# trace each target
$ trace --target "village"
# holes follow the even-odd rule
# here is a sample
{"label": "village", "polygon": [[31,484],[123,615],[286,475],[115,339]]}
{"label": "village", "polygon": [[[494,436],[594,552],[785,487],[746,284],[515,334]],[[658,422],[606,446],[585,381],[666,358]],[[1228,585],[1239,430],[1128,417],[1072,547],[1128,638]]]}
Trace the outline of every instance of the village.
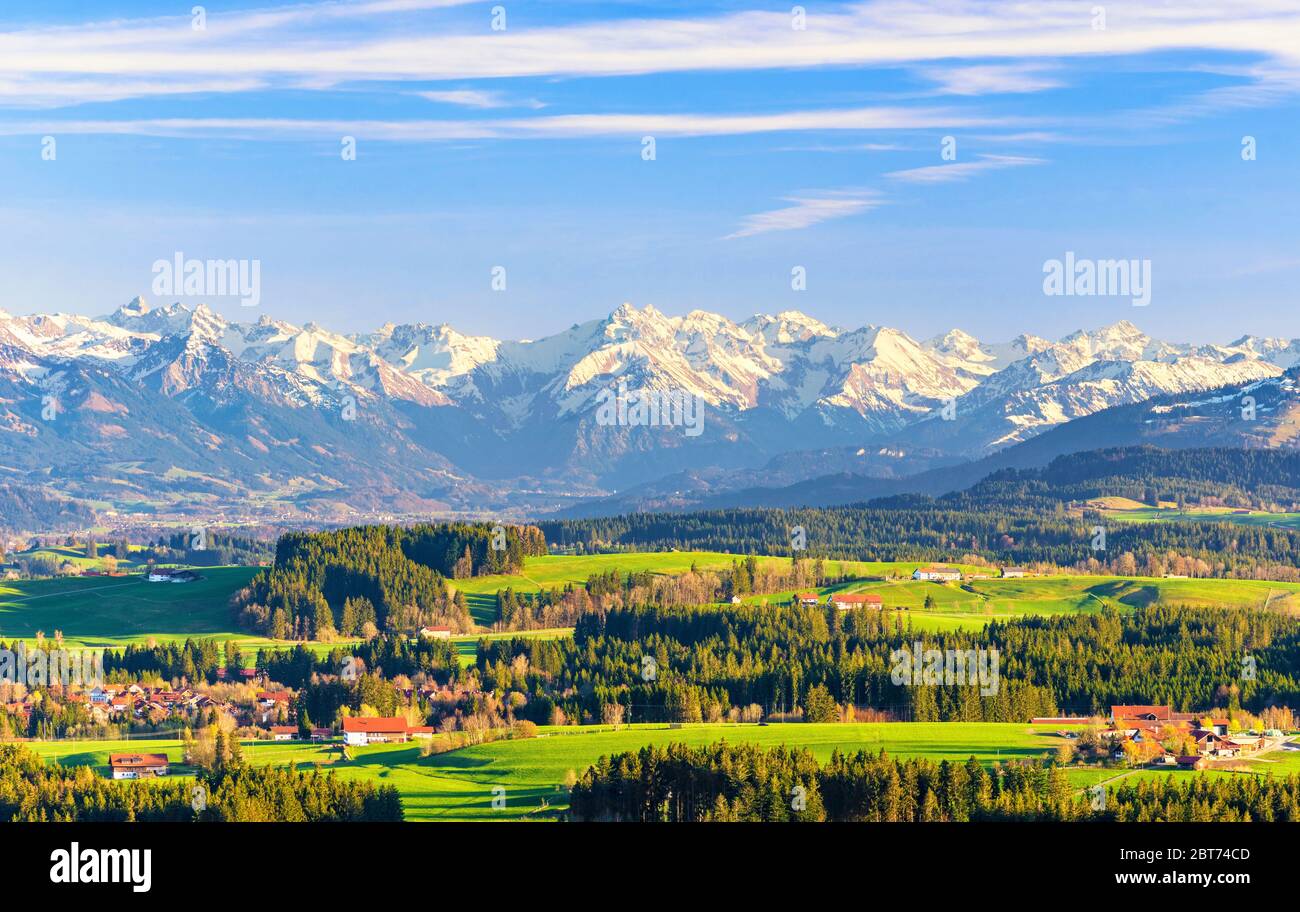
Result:
{"label": "village", "polygon": [[1082,759],[1120,763],[1132,767],[1144,766],[1201,770],[1212,768],[1232,768],[1236,760],[1255,757],[1280,748],[1287,743],[1287,736],[1279,729],[1234,731],[1231,719],[1199,713],[1176,712],[1168,705],[1113,705],[1104,727],[1096,724],[1098,720],[1088,717],[1041,717],[1030,720],[1035,725],[1090,725],[1089,729],[1058,729],[1057,736],[1075,742],[1075,753]]}
{"label": "village", "polygon": [[[314,726],[298,713],[294,692],[274,685],[257,669],[242,669],[233,687],[225,684],[226,668],[218,669],[216,686],[155,686],[139,683],[102,683],[89,688],[59,687],[36,689],[0,684],[5,700],[0,703],[0,718],[12,723],[6,734],[24,727],[34,714],[46,713],[56,706],[81,714],[91,725],[133,732],[141,736],[175,733],[214,725],[239,735],[243,740],[305,741],[349,747],[433,739],[435,727],[413,724],[403,717],[343,715],[333,727]],[[165,754],[115,753],[109,756],[108,775],[114,779],[137,779],[169,775],[170,764]],[[446,689],[430,681],[397,688],[409,704],[446,697]],[[430,629],[426,636],[439,637],[446,631]],[[8,737],[18,741],[43,740],[24,737]]]}

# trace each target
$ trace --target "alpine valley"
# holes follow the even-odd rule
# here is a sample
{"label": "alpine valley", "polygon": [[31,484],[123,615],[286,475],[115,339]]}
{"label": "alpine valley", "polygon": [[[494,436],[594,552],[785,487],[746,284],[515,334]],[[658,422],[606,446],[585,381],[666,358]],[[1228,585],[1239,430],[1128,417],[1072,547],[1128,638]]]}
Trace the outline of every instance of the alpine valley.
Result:
{"label": "alpine valley", "polygon": [[[440,514],[516,517],[749,503],[841,503],[900,491],[950,488],[1002,467],[1044,465],[1057,454],[1104,445],[1294,446],[1300,413],[1295,386],[1300,340],[1242,338],[1220,346],[1154,340],[1128,321],[1050,341],[1026,333],[1008,342],[986,343],[958,330],[921,342],[884,325],[840,330],[794,310],[739,322],[701,310],[677,317],[624,304],[608,315],[538,340],[508,341],[462,334],[448,325],[386,324],[369,333],[344,335],[310,323],[298,326],[264,316],[252,323],[231,322],[204,305],[151,307],[139,297],[106,317],[0,314],[0,463],[9,492],[81,501],[67,506],[120,516],[221,515],[231,519],[294,518],[330,521]],[[616,389],[690,396],[703,405],[703,433],[597,421],[598,404]],[[1249,421],[1242,418],[1242,396],[1255,402]]]}

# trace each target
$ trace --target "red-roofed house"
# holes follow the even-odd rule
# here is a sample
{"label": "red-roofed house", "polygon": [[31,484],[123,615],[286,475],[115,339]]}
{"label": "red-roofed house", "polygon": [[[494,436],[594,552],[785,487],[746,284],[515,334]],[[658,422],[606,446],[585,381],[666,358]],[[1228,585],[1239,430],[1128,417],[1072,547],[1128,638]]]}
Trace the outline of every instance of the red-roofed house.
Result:
{"label": "red-roofed house", "polygon": [[856,608],[865,607],[883,609],[883,600],[880,595],[873,593],[846,593],[832,595],[830,601],[838,610],[850,610]]}
{"label": "red-roofed house", "polygon": [[270,728],[273,740],[278,741],[290,741],[296,739],[298,732],[298,727],[287,725],[275,725]]}
{"label": "red-roofed house", "polygon": [[433,639],[450,639],[452,634],[451,628],[447,626],[424,626],[420,628],[419,633],[422,638]]}
{"label": "red-roofed house", "polygon": [[1168,722],[1173,720],[1170,705],[1112,705],[1111,719],[1114,723],[1143,721],[1152,722]]}
{"label": "red-roofed house", "polygon": [[795,598],[798,603],[805,606],[816,606],[819,602],[819,597],[817,593],[813,592],[804,592],[796,595]]}
{"label": "red-roofed house", "polygon": [[344,742],[349,745],[358,746],[374,743],[406,742],[410,734],[410,727],[404,718],[393,717],[348,717],[343,720]]}

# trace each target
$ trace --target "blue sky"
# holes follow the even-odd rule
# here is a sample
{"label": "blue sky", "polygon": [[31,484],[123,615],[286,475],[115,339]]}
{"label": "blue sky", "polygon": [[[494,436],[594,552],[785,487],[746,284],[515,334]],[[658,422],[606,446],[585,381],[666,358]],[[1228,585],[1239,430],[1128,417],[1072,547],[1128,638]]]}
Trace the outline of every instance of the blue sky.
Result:
{"label": "blue sky", "polygon": [[[625,300],[676,315],[699,307],[736,317],[796,308],[838,325],[892,324],[921,339],[956,325],[992,342],[1026,331],[1051,337],[1124,319],[1172,340],[1226,341],[1240,334],[1298,336],[1300,11],[1293,2],[1103,4],[1069,2],[807,3],[803,30],[786,3],[388,0],[295,4],[205,2],[206,28],[194,29],[190,0],[11,0],[0,12],[0,253],[5,310],[103,313],[149,289],[152,263],[180,251],[194,257],[261,259],[263,312],[349,331],[418,319],[500,337],[536,337],[609,312]],[[1135,309],[1126,297],[1044,297],[1042,264],[1071,250],[1081,258],[1151,260],[1152,304]],[[242,320],[254,315],[229,299],[210,304]],[[791,267],[807,268],[808,290],[790,290]],[[507,291],[490,289],[492,267],[507,268]],[[356,137],[356,161],[340,157],[342,136]],[[1242,160],[1242,137],[1255,137],[1257,159]],[[492,30],[493,6],[505,7],[505,30]],[[656,159],[643,160],[642,137],[654,136]],[[956,139],[956,160],[941,157],[945,136]],[[45,136],[57,141],[54,161],[41,158]]]}

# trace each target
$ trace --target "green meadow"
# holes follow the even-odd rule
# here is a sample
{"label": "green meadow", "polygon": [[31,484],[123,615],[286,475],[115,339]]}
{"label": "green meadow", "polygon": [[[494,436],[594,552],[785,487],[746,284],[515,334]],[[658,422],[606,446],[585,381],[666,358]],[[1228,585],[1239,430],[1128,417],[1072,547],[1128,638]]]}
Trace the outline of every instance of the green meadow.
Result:
{"label": "green meadow", "polygon": [[[1157,603],[1194,606],[1269,607],[1300,610],[1300,584],[1249,580],[1187,579],[1063,575],[1014,579],[983,579],[943,583],[907,580],[895,580],[842,584],[817,590],[823,598],[836,591],[880,594],[887,614],[896,614],[915,629],[938,632],[955,629],[981,629],[987,622],[1031,615],[1094,613],[1108,605],[1122,612]],[[790,600],[792,592],[746,597],[748,603],[780,603]],[[927,597],[932,607],[925,608]]]}
{"label": "green meadow", "polygon": [[[8,564],[16,566],[20,560],[34,558],[44,558],[60,565],[66,562],[80,570],[91,569],[103,569],[103,559],[111,550],[107,544],[100,542],[98,549],[98,556],[94,559],[87,557],[85,547],[55,546],[47,546],[19,552],[13,552],[8,555]],[[144,566],[134,557],[116,560],[117,568],[124,571]],[[127,550],[137,556],[146,549],[139,545],[133,545]]]}
{"label": "green meadow", "polygon": [[[852,580],[816,590],[822,599],[836,591],[880,593],[887,609],[919,631],[978,629],[990,621],[1017,617],[1098,611],[1107,604],[1122,610],[1155,603],[1300,609],[1300,584],[1244,580],[1188,580],[1083,576],[1056,576],[1022,579],[980,579],[948,583],[919,582],[908,579],[919,562],[826,561],[828,575],[849,575]],[[0,639],[51,637],[60,630],[67,645],[93,648],[198,637],[238,640],[248,653],[262,646],[292,645],[236,631],[229,607],[230,596],[249,581],[258,567],[199,568],[202,579],[188,584],[149,583],[137,575],[118,577],[77,577],[0,583]],[[475,621],[486,628],[494,621],[496,591],[510,587],[521,593],[584,583],[590,576],[612,570],[681,574],[693,566],[713,570],[728,567],[738,556],[717,552],[666,552],[529,558],[522,573],[453,581],[451,585],[465,594]],[[455,638],[463,661],[471,661],[477,641],[484,632]],[[746,597],[747,604],[789,602],[792,592]],[[564,636],[564,630],[532,631],[528,636]],[[759,563],[785,566],[788,558],[763,557]],[[308,644],[316,652],[326,652],[336,644]],[[968,572],[992,572],[987,568],[963,567]]]}
{"label": "green meadow", "polygon": [[1171,507],[1156,507],[1136,505],[1106,511],[1106,515],[1122,522],[1216,522],[1258,526],[1273,526],[1292,529],[1300,529],[1300,513],[1288,512],[1237,511],[1226,508],[1212,508],[1181,510]]}
{"label": "green meadow", "polygon": [[[995,723],[893,723],[793,724],[764,725],[719,724],[665,725],[635,725],[616,730],[601,726],[541,728],[538,738],[496,741],[422,758],[417,744],[379,745],[350,749],[351,759],[343,759],[338,748],[309,743],[243,742],[244,755],[250,763],[292,764],[301,770],[319,766],[399,788],[408,820],[506,820],[549,815],[566,807],[565,779],[570,770],[577,776],[603,755],[674,741],[703,746],[723,739],[772,747],[782,745],[808,747],[823,762],[835,751],[884,750],[900,756],[924,756],[964,763],[972,754],[983,763],[1049,756],[1061,742],[1053,727]],[[33,742],[27,745],[48,760],[66,765],[89,765],[106,774],[109,753],[132,751],[165,753],[175,763],[182,757],[179,740],[142,739],[129,741]],[[492,808],[496,787],[505,788],[506,810]]]}
{"label": "green meadow", "polygon": [[[604,554],[579,556],[555,555],[527,558],[520,574],[486,576],[454,581],[453,586],[464,593],[475,620],[488,625],[495,617],[495,596],[498,591],[511,588],[520,593],[534,593],[543,589],[562,588],[567,584],[581,587],[590,577],[616,569],[624,573],[649,571],[665,575],[677,575],[687,572],[694,566],[702,570],[726,569],[744,556],[723,552],[671,551]],[[927,562],[891,562],[826,560],[825,567],[829,575],[848,575],[859,579],[894,576],[907,577]],[[791,560],[785,557],[757,557],[760,565],[788,567]],[[974,567],[952,564],[968,571],[978,571]]]}
{"label": "green meadow", "polygon": [[0,583],[0,639],[33,638],[41,631],[48,639],[60,630],[67,645],[85,647],[120,647],[130,643],[207,636],[258,643],[270,641],[234,632],[229,603],[232,594],[247,583],[259,569],[254,567],[199,568],[201,579],[185,584],[149,583],[139,574],[120,577],[73,577]]}
{"label": "green meadow", "polygon": [[[304,770],[319,767],[397,787],[409,821],[508,820],[549,817],[566,808],[565,782],[570,773],[579,775],[600,757],[653,744],[684,743],[701,746],[721,740],[772,747],[784,745],[808,748],[823,762],[835,751],[880,750],[901,757],[917,756],[962,763],[972,756],[983,764],[1052,757],[1063,740],[1056,733],[1060,727],[1005,723],[898,723],[792,724],[762,725],[718,724],[629,726],[616,730],[601,726],[542,728],[538,738],[497,741],[421,758],[418,744],[379,745],[351,749],[347,760],[338,747],[306,743],[243,742],[243,754],[250,763],[288,765]],[[108,753],[133,751],[165,753],[175,763],[181,759],[181,743],[177,740],[145,739],[128,741],[34,742],[27,745],[49,761],[69,765],[89,765],[106,774]],[[1159,776],[1192,776],[1193,772],[1086,767],[1066,770],[1070,783],[1081,790],[1104,781],[1111,786]],[[1300,773],[1300,750],[1285,750],[1240,765],[1241,771],[1213,770],[1211,776]],[[493,797],[505,797],[505,809],[493,808]],[[188,771],[182,766],[173,771],[184,776]]]}

